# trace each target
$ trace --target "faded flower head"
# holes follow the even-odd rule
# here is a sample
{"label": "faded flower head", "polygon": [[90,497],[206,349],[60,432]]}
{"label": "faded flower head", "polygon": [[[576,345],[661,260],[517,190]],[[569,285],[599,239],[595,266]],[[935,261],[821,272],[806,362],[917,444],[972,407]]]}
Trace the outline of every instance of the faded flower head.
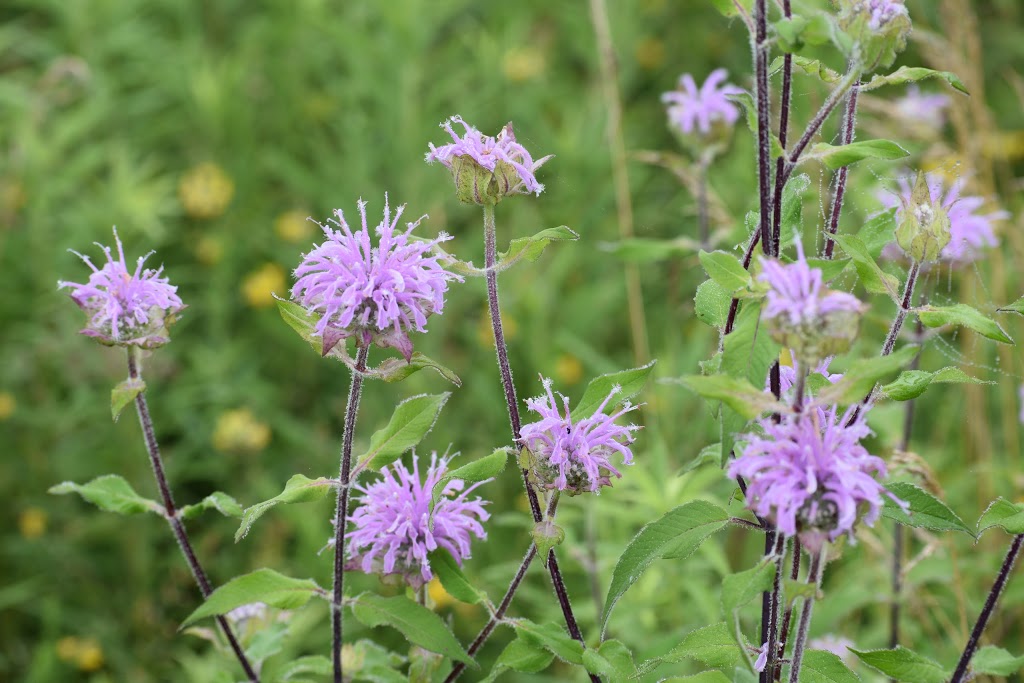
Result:
{"label": "faded flower head", "polygon": [[621,473],[612,465],[610,458],[616,452],[622,455],[624,465],[632,464],[633,456],[629,446],[635,440],[633,433],[642,427],[636,425],[620,426],[614,421],[637,407],[627,401],[613,414],[606,414],[605,409],[621,388],[616,385],[591,416],[573,421],[570,414],[569,399],[559,394],[564,414],[559,410],[559,402],[552,390],[552,380],[541,378],[546,394],[526,401],[529,410],[538,414],[541,419],[522,427],[519,441],[523,446],[524,468],[531,470],[534,479],[543,489],[556,489],[573,495],[585,492],[598,492],[601,486],[611,486],[611,476],[621,477]]}
{"label": "faded flower head", "polygon": [[738,106],[729,99],[730,95],[742,94],[743,89],[725,82],[728,72],[724,69],[716,69],[708,77],[699,90],[691,74],[683,74],[679,80],[678,90],[663,93],[660,100],[667,105],[667,114],[670,127],[686,135],[690,135],[696,130],[703,136],[710,135],[714,123],[719,122],[730,128],[738,119],[740,114]]}
{"label": "faded flower head", "polygon": [[58,281],[58,287],[71,289],[71,298],[89,317],[89,322],[81,332],[107,345],[136,346],[149,349],[168,343],[167,327],[175,321],[176,314],[186,307],[176,294],[177,287],[170,285],[167,278],[162,276],[163,266],[156,269],[143,268],[144,262],[153,252],[138,258],[134,272],[129,271],[119,236],[114,228],[118,257],[115,261],[111,248],[97,243],[106,255],[107,261],[102,268],[97,268],[88,257],[74,251],[93,271],[86,284]]}
{"label": "faded flower head", "polygon": [[439,548],[447,550],[459,565],[470,556],[470,546],[473,536],[485,540],[486,534],[481,523],[490,517],[484,508],[488,503],[478,497],[470,499],[469,494],[484,482],[475,483],[467,488],[463,480],[453,479],[446,484],[436,504],[431,508],[432,490],[447,472],[448,458],[438,458],[434,452],[425,477],[421,482],[417,456],[413,455],[413,467],[411,473],[400,461],[382,470],[381,479],[365,487],[357,484],[352,487],[362,494],[350,519],[355,529],[348,534],[347,568],[384,576],[396,575],[417,589],[433,577],[427,554]]}
{"label": "faded flower head", "polygon": [[875,31],[880,31],[898,17],[908,17],[907,9],[902,0],[863,0],[862,5],[862,11],[868,15],[867,24],[869,28]]}
{"label": "faded flower head", "polygon": [[[440,125],[452,137],[451,143],[436,147],[431,142],[425,158],[428,163],[439,162],[451,170],[458,197],[463,203],[495,204],[508,195],[532,193],[538,196],[545,187],[537,181],[535,175],[536,170],[552,157],[548,155],[534,162],[528,150],[516,141],[511,121],[496,137],[485,136],[458,116],[454,116]],[[453,128],[454,123],[464,128],[461,137]]]}
{"label": "faded flower head", "polygon": [[424,332],[427,319],[432,313],[442,313],[449,280],[463,279],[443,269],[433,252],[434,246],[451,238],[443,233],[433,240],[413,240],[410,234],[423,218],[407,225],[405,232],[395,232],[405,207],[401,205],[392,217],[385,194],[384,218],[375,230],[380,242],[373,247],[366,217],[366,202],[360,200],[358,205],[363,227],[353,233],[340,210],[335,211],[337,230],[321,225],[327,240],[308,253],[295,271],[296,282],[291,291],[291,298],[319,318],[313,333],[323,338],[323,352],[325,356],[341,340],[354,336],[359,347],[375,343],[380,346],[397,348],[408,361],[412,353],[412,344],[408,333],[412,330]]}
{"label": "faded flower head", "polygon": [[951,100],[947,95],[936,93],[927,94],[922,92],[917,84],[910,84],[905,95],[894,102],[896,112],[898,116],[912,126],[920,126],[930,129],[940,129],[945,123],[945,110],[949,107]]}
{"label": "faded flower head", "polygon": [[[964,179],[958,179],[948,185],[942,174],[933,172],[923,175],[928,190],[924,200],[915,195],[915,186],[909,178],[899,178],[897,194],[886,193],[878,197],[887,208],[896,208],[896,222],[899,226],[911,216],[917,217],[923,212],[937,213],[941,209],[949,218],[949,241],[938,254],[939,260],[954,265],[967,264],[979,258],[982,249],[997,246],[998,242],[995,233],[995,224],[1010,217],[1008,212],[1000,210],[982,214],[978,211],[988,202],[983,196],[963,195]],[[895,244],[890,244],[883,252],[884,256],[892,258],[898,256],[902,250]]]}
{"label": "faded flower head", "polygon": [[853,40],[856,47],[856,54],[867,72],[891,65],[895,58],[905,47],[912,26],[909,14],[903,0],[833,0],[840,8],[838,20],[839,25]]}
{"label": "faded flower head", "polygon": [[870,527],[879,516],[884,495],[900,503],[876,478],[887,476],[885,461],[869,453],[859,442],[871,433],[866,424],[863,410],[850,422],[855,406],[841,415],[834,409],[786,415],[777,423],[771,418],[760,421],[761,432],[745,435],[746,444],[741,455],[730,464],[729,477],[743,476],[747,483],[747,505],[754,513],[771,520],[782,533],[788,536],[798,535],[806,545],[819,545],[826,538],[831,541],[844,534],[851,536],[859,515],[858,506],[866,505],[863,521]]}

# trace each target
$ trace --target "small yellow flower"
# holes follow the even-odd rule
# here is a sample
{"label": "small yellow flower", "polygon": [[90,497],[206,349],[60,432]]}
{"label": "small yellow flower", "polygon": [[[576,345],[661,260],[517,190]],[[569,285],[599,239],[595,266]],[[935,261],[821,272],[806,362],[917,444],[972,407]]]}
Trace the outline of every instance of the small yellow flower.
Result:
{"label": "small yellow flower", "polygon": [[102,649],[98,643],[94,640],[88,638],[83,644],[76,658],[76,663],[79,669],[85,672],[93,672],[102,668],[104,664],[104,657]]}
{"label": "small yellow flower", "polygon": [[563,354],[556,360],[555,371],[555,375],[560,385],[570,385],[578,383],[581,379],[583,374],[583,368],[581,362],[574,356],[567,354]]}
{"label": "small yellow flower", "polygon": [[435,607],[440,609],[452,604],[455,600],[443,587],[439,579],[435,576],[427,585],[427,589],[429,597]]}
{"label": "small yellow flower", "polygon": [[16,408],[16,401],[13,395],[8,392],[0,392],[0,421],[4,421],[10,418],[13,414]]}
{"label": "small yellow flower", "polygon": [[635,57],[638,64],[641,68],[648,70],[655,70],[664,64],[666,51],[663,41],[653,37],[645,37],[638,42],[635,51]]}
{"label": "small yellow flower", "polygon": [[233,196],[234,190],[234,182],[218,164],[207,162],[198,165],[189,170],[180,180],[178,189],[179,197],[186,212],[190,217],[202,219],[214,218],[224,213]]}
{"label": "small yellow flower", "polygon": [[223,452],[257,452],[265,448],[269,442],[271,434],[269,426],[257,420],[248,409],[243,408],[225,412],[218,418],[213,435],[213,444],[216,449]]}
{"label": "small yellow flower", "polygon": [[46,512],[38,508],[30,507],[25,509],[19,514],[18,523],[19,530],[22,536],[27,539],[36,539],[43,535],[46,531],[48,518]]}
{"label": "small yellow flower", "polygon": [[507,79],[514,82],[522,82],[533,79],[542,73],[545,67],[545,59],[543,53],[537,48],[533,46],[520,46],[508,50],[505,54],[503,60],[503,70]]}
{"label": "small yellow flower", "polygon": [[71,661],[75,659],[81,648],[81,643],[80,639],[74,636],[68,636],[60,639],[56,645],[56,651],[58,658],[64,661]]}
{"label": "small yellow flower", "polygon": [[[486,346],[495,346],[493,331],[489,314],[489,310],[485,309],[478,325],[478,339],[481,345]],[[518,324],[515,318],[503,313],[502,315],[503,329],[504,336],[507,342],[515,338],[518,332]]]}
{"label": "small yellow flower", "polygon": [[275,221],[274,226],[275,232],[282,240],[293,243],[301,242],[310,238],[315,233],[315,224],[307,218],[307,212],[296,210],[290,210],[279,215]]}
{"label": "small yellow flower", "polygon": [[256,308],[261,308],[273,305],[274,301],[272,294],[276,291],[283,291],[286,285],[285,273],[282,267],[274,263],[267,263],[245,277],[242,284],[242,290],[244,297],[249,305]]}
{"label": "small yellow flower", "polygon": [[221,261],[224,251],[222,239],[209,235],[204,235],[197,240],[194,249],[197,259],[203,264],[209,266],[215,265]]}

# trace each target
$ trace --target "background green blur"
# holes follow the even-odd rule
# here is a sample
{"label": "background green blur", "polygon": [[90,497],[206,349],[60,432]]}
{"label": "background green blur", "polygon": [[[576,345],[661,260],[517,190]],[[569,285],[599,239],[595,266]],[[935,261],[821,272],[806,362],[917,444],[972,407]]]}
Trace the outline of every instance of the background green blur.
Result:
{"label": "background green blur", "polygon": [[[116,224],[130,258],[152,249],[189,307],[170,344],[146,360],[149,401],[179,504],[222,489],[247,506],[276,494],[290,475],[335,473],[348,374],[342,365],[319,359],[280,319],[269,293],[287,291],[290,271],[317,236],[312,223],[365,198],[373,219],[385,196],[408,205],[408,218],[430,214],[419,234],[448,231],[461,258],[482,261],[480,213],[455,201],[447,171],[423,163],[428,141],[446,140],[437,123],[456,113],[492,135],[509,119],[533,156],[556,155],[539,174],[546,192],[501,203],[497,215],[500,242],[564,223],[582,236],[502,275],[502,302],[520,397],[539,393],[538,373],[575,398],[590,378],[656,356],[658,379],[690,373],[715,350],[718,335],[693,317],[693,292],[704,276],[691,250],[662,261],[628,261],[609,246],[620,238],[598,49],[587,2],[428,0],[347,3],[322,0],[5,0],[0,7],[0,524],[0,681],[214,681],[217,667],[235,665],[201,639],[176,631],[199,598],[165,524],[153,516],[120,517],[45,491],[55,483],[118,472],[146,496],[155,493],[134,415],[111,424],[108,390],[127,375],[123,354],[76,335],[83,318],[55,281],[86,279],[88,270],[68,248],[96,257]],[[950,124],[937,140],[904,138],[883,97],[901,96],[899,87],[866,97],[860,125],[873,136],[896,135],[922,164],[970,177],[971,189],[1014,213],[1000,228],[1002,246],[976,268],[933,273],[928,282],[936,300],[960,300],[990,311],[1023,293],[1020,205],[1024,150],[1024,7],[1016,0],[908,0],[916,30],[904,63],[957,71],[974,96],[955,97]],[[585,635],[596,640],[594,593],[603,595],[617,556],[643,523],[696,496],[729,503],[732,489],[715,466],[680,474],[702,447],[716,440],[707,407],[677,385],[649,385],[634,466],[605,494],[564,501],[563,566]],[[958,364],[994,386],[934,388],[920,401],[911,449],[922,456],[908,475],[936,485],[970,525],[994,496],[1024,496],[1017,394],[1024,368],[1019,354],[966,333],[927,345],[922,368]],[[658,99],[685,70],[703,77],[719,65],[748,87],[750,54],[744,27],[699,1],[608,0],[628,150],[678,151]],[[446,310],[415,341],[417,348],[453,368],[463,379],[422,448],[459,451],[469,460],[507,443],[508,426],[487,325],[483,282],[453,286]],[[761,540],[738,529],[723,533],[688,560],[657,563],[618,605],[608,633],[637,648],[638,660],[668,651],[687,630],[719,620],[717,584],[723,574],[750,566]],[[948,664],[954,661],[1000,560],[1006,538],[996,531],[974,540],[915,534],[904,631],[906,643]],[[212,513],[190,524],[197,551],[215,583],[262,566],[330,585],[330,554],[316,555],[330,534],[330,502],[275,508],[237,546],[234,522]],[[882,522],[830,568],[812,635],[838,634],[865,648],[885,646],[890,526]],[[477,543],[465,571],[497,599],[530,541],[521,481],[511,469],[483,490],[493,502],[488,543]],[[636,235],[654,240],[696,235],[694,200],[672,173],[631,159],[627,165]],[[711,171],[715,215],[728,249],[746,239],[741,217],[756,204],[752,144],[741,123],[731,150]],[[366,387],[356,449],[405,396],[449,390],[437,375],[421,373],[402,383]],[[893,163],[854,171],[843,229],[879,208],[875,194],[904,169]],[[294,615],[281,657],[328,652],[327,610],[317,604]],[[1024,577],[1013,580],[988,634],[1017,654],[1024,637]],[[535,565],[511,612],[538,620],[560,619],[546,577]],[[487,618],[483,609],[457,604],[435,591],[436,606],[466,643]],[[883,406],[873,412],[873,452],[888,456],[899,440],[902,406]],[[640,272],[648,348],[635,346],[624,283],[630,266]],[[830,178],[812,167],[804,230],[812,241]],[[861,355],[876,353],[893,310],[878,302],[865,322]],[[800,75],[794,90],[798,126],[823,98],[822,87]],[[395,631],[368,631],[349,618],[348,637],[369,636],[405,651]],[[511,634],[501,629],[483,653],[484,672]],[[352,588],[392,591],[372,578],[353,575]],[[566,680],[576,674],[558,665],[534,680]],[[1014,338],[1024,338],[1024,321],[1001,319]],[[697,671],[681,664],[658,675]]]}

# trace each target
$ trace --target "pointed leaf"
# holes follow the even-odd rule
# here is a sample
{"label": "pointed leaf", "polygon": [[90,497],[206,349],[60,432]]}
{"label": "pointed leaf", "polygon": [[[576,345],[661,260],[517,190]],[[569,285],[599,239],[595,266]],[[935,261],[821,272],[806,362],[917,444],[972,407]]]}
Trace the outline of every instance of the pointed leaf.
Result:
{"label": "pointed leaf", "polygon": [[743,378],[736,378],[721,374],[707,376],[699,375],[684,376],[678,380],[681,384],[709,401],[721,401],[746,419],[752,419],[766,412],[775,412],[782,413],[789,412],[788,406],[776,400],[772,394],[751,385],[749,381]]}
{"label": "pointed leaf", "polygon": [[657,361],[652,361],[646,365],[636,368],[602,375],[594,379],[589,383],[577,405],[572,409],[571,414],[573,421],[577,421],[593,415],[602,402],[609,396],[615,386],[621,387],[605,407],[605,411],[608,415],[612,409],[619,404],[637,395],[644,387]]}
{"label": "pointed leaf", "polygon": [[243,515],[243,510],[239,503],[232,497],[225,493],[216,491],[205,498],[199,503],[182,507],[178,512],[179,517],[183,519],[190,519],[200,515],[204,510],[212,509],[227,517],[241,518]]}
{"label": "pointed leaf", "polygon": [[732,298],[730,294],[714,281],[709,279],[698,285],[694,299],[696,316],[702,322],[712,327],[720,329],[725,326]]}
{"label": "pointed leaf", "polygon": [[421,395],[412,397],[401,402],[396,408],[388,424],[383,428],[372,434],[368,451],[357,458],[356,471],[366,467],[376,471],[388,465],[419,443],[433,427],[439,414],[449,397],[450,392],[437,395]]}
{"label": "pointed leaf", "polygon": [[520,672],[533,674],[538,673],[548,668],[554,659],[554,655],[540,644],[517,637],[509,643],[498,657],[490,674],[482,683],[490,683],[497,679],[500,674],[510,669]]}
{"label": "pointed leaf", "polygon": [[866,289],[872,293],[888,294],[894,300],[898,299],[900,285],[899,280],[894,276],[883,271],[878,265],[865,244],[858,236],[837,234],[831,237],[853,261],[859,278]]}
{"label": "pointed leaf", "polygon": [[911,362],[920,350],[915,346],[908,345],[887,356],[881,356],[860,360],[852,364],[839,381],[822,389],[816,397],[817,402],[824,404],[837,403],[843,405],[848,405],[862,400],[878,382],[898,371],[903,366]]}
{"label": "pointed leaf", "polygon": [[468,656],[442,619],[437,614],[403,596],[385,597],[370,593],[362,593],[354,599],[353,613],[360,622],[370,627],[388,625],[398,630],[412,643],[432,652],[436,652],[452,659],[476,666],[475,662]]}
{"label": "pointed leaf", "polygon": [[269,500],[258,503],[246,509],[242,516],[242,521],[235,535],[236,542],[245,537],[255,521],[271,508],[279,504],[301,503],[319,500],[327,496],[337,484],[337,480],[322,477],[314,480],[308,478],[300,474],[296,474],[289,479],[282,493]]}
{"label": "pointed leaf", "polygon": [[1024,656],[1014,656],[1003,648],[992,646],[984,646],[977,651],[971,661],[970,669],[976,675],[983,674],[992,676],[1009,677],[1024,668]]}
{"label": "pointed leaf", "polygon": [[884,247],[895,240],[896,224],[895,220],[896,208],[891,208],[882,211],[868,218],[858,231],[856,235],[873,258],[878,259]]}
{"label": "pointed leaf", "polygon": [[1014,302],[1003,307],[998,308],[996,312],[1013,312],[1018,314],[1024,316],[1024,297],[1020,297]]}
{"label": "pointed leaf", "polygon": [[376,367],[366,372],[367,376],[378,378],[388,383],[401,381],[422,369],[428,368],[434,370],[445,379],[457,386],[461,386],[461,380],[455,372],[420,352],[414,352],[407,363],[404,358],[391,357],[385,360]]}
{"label": "pointed leaf", "polygon": [[310,314],[299,304],[281,299],[276,299],[277,304],[280,315],[289,326],[294,330],[315,350],[318,355],[323,355],[323,341],[321,337],[313,336],[315,326],[318,321],[316,316]]}
{"label": "pointed leaf", "polygon": [[436,504],[448,483],[453,480],[461,480],[467,483],[473,483],[487,480],[495,477],[503,471],[510,455],[509,449],[501,448],[495,450],[489,455],[447,472],[435,485],[432,492],[432,505]]}
{"label": "pointed leaf", "polygon": [[974,537],[974,533],[967,527],[959,516],[943,502],[920,487],[907,482],[896,482],[887,486],[890,492],[909,505],[909,509],[905,510],[886,497],[882,512],[883,516],[909,526],[937,531],[961,531]]}
{"label": "pointed leaf", "polygon": [[808,258],[806,260],[811,269],[818,269],[822,271],[822,279],[824,283],[828,283],[841,275],[851,263],[851,259],[830,259]]}
{"label": "pointed leaf", "polygon": [[144,381],[140,378],[128,379],[120,383],[112,389],[111,402],[111,411],[113,420],[116,422],[124,408],[145,390],[146,386]]}
{"label": "pointed leaf", "polygon": [[860,651],[850,648],[855,655],[868,665],[893,679],[907,683],[945,683],[950,678],[951,672],[947,672],[942,666],[932,660],[901,646],[891,650],[880,650]]}
{"label": "pointed leaf", "polygon": [[910,154],[906,149],[894,142],[887,140],[863,140],[844,145],[835,146],[827,143],[816,143],[808,153],[804,155],[803,160],[820,160],[829,170],[835,170],[866,159],[877,159],[892,160],[906,157]]}
{"label": "pointed leaf", "polygon": [[326,592],[310,579],[297,579],[283,575],[271,569],[264,568],[235,578],[214,591],[201,606],[197,609],[183,622],[182,627],[187,626],[203,618],[225,614],[235,608],[255,602],[262,602],[272,607],[283,609],[293,609],[303,606],[315,595],[326,596]]}
{"label": "pointed leaf", "polygon": [[875,75],[868,83],[859,85],[861,92],[867,92],[888,85],[895,85],[915,82],[930,78],[938,78],[944,80],[957,90],[965,94],[969,94],[961,79],[953,72],[941,71],[920,67],[912,67],[902,66],[891,74],[885,75]]}
{"label": "pointed leaf", "polygon": [[724,251],[707,252],[702,250],[699,253],[699,259],[704,269],[712,280],[720,285],[723,290],[730,293],[749,288],[752,283],[751,276],[736,256]]}
{"label": "pointed leaf", "polygon": [[583,645],[578,641],[574,639],[558,624],[550,622],[541,625],[525,619],[511,620],[511,625],[514,627],[520,638],[530,643],[542,646],[560,659],[573,664],[582,665],[583,659]]}
{"label": "pointed leaf", "polygon": [[860,678],[848,668],[841,658],[831,652],[819,650],[806,650],[800,673],[800,679],[802,683],[860,683]]}
{"label": "pointed leaf", "polygon": [[722,672],[717,670],[711,670],[688,676],[679,676],[662,679],[659,683],[735,683]]}
{"label": "pointed leaf", "polygon": [[996,498],[984,512],[978,522],[978,535],[991,528],[998,526],[1010,535],[1016,535],[1024,533],[1024,504],[1016,504],[1001,498]]}
{"label": "pointed leaf", "polygon": [[732,668],[741,662],[742,656],[738,645],[734,639],[728,625],[724,621],[689,632],[680,643],[668,653],[658,658],[658,662],[676,663],[688,659],[693,659],[715,668]]}
{"label": "pointed leaf", "polygon": [[507,269],[520,260],[525,259],[532,262],[537,260],[549,244],[553,241],[577,241],[580,235],[564,225],[559,227],[546,229],[530,237],[520,238],[511,241],[508,250],[498,255],[498,262],[494,269],[500,272]]}
{"label": "pointed leaf", "polygon": [[965,304],[958,304],[951,306],[939,307],[928,305],[915,310],[924,326],[933,328],[948,325],[956,325],[969,328],[988,338],[1001,343],[1010,344],[1014,343],[999,324],[985,316],[975,309]]}
{"label": "pointed leaf", "polygon": [[433,572],[439,579],[446,592],[459,601],[470,604],[475,604],[487,601],[487,596],[483,591],[473,586],[449,551],[443,548],[439,548],[428,555],[429,564]]}
{"label": "pointed leaf", "polygon": [[601,643],[598,649],[598,654],[611,665],[611,675],[615,676],[609,680],[628,680],[634,677],[637,671],[631,650],[624,644],[618,640],[610,639]]}
{"label": "pointed leaf", "polygon": [[153,512],[163,515],[165,509],[156,501],[139,496],[125,479],[117,475],[102,475],[83,485],[68,481],[51,487],[48,492],[52,494],[61,495],[77,492],[82,498],[103,510],[125,515],[129,515],[147,512]]}
{"label": "pointed leaf", "polygon": [[[792,62],[793,66],[800,69],[806,74],[816,76],[825,83],[837,83],[841,80],[842,76],[837,72],[824,65],[821,61],[797,55],[792,55]],[[774,74],[781,70],[784,62],[784,57],[780,56],[774,59],[770,67],[770,74]]]}
{"label": "pointed leaf", "polygon": [[994,384],[995,382],[983,380],[971,377],[958,368],[950,366],[934,372],[915,370],[903,371],[896,380],[882,387],[883,393],[891,399],[899,401],[911,400],[923,394],[930,385],[935,383],[980,384]]}
{"label": "pointed leaf", "polygon": [[727,619],[738,609],[766,591],[771,590],[775,574],[775,563],[763,561],[751,569],[725,576],[722,581],[721,599],[723,610]]}

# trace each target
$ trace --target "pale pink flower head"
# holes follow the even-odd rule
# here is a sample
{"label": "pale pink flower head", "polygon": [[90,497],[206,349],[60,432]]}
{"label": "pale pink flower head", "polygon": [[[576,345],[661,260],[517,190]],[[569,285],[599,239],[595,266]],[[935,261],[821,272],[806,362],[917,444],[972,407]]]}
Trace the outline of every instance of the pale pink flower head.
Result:
{"label": "pale pink flower head", "polygon": [[661,95],[661,101],[667,105],[667,114],[670,127],[686,135],[690,135],[696,131],[702,136],[711,134],[713,124],[720,122],[727,127],[733,126],[740,116],[739,106],[729,99],[729,95],[737,95],[744,92],[741,88],[725,82],[728,76],[727,70],[719,68],[713,71],[699,89],[692,75],[687,73],[680,77],[677,90],[666,92]]}
{"label": "pale pink flower head", "polygon": [[357,507],[349,518],[354,528],[347,535],[347,569],[385,576],[397,576],[416,589],[434,577],[427,554],[439,548],[448,551],[460,566],[469,557],[473,538],[487,539],[482,524],[490,516],[485,509],[487,502],[478,497],[470,498],[469,494],[485,482],[479,482],[467,487],[463,480],[453,479],[446,483],[437,504],[431,506],[433,488],[447,474],[448,458],[439,458],[434,452],[425,476],[422,481],[415,454],[411,471],[399,461],[382,470],[382,478],[367,486],[357,484],[352,487],[362,495],[356,499]]}
{"label": "pale pink flower head", "polygon": [[98,269],[88,257],[74,251],[93,271],[85,284],[58,280],[58,288],[70,288],[73,301],[89,316],[88,324],[80,333],[94,338],[106,345],[133,346],[150,349],[168,343],[167,328],[185,306],[176,293],[177,287],[169,284],[168,278],[162,276],[163,265],[156,269],[143,268],[144,262],[153,252],[138,258],[133,272],[129,270],[119,236],[114,228],[118,259],[114,258],[111,248],[97,243],[106,256],[107,262]]}
{"label": "pale pink flower head", "polygon": [[897,17],[907,17],[908,13],[907,9],[902,0],[862,0],[862,11],[867,12],[868,18],[867,26],[874,31],[880,31]]}
{"label": "pale pink flower head", "polygon": [[591,416],[575,420],[571,417],[568,397],[553,393],[551,380],[542,378],[545,395],[526,400],[527,408],[540,416],[539,420],[522,427],[520,441],[524,448],[529,467],[537,484],[544,489],[556,489],[573,495],[586,492],[599,492],[600,486],[611,486],[611,477],[622,477],[610,460],[616,453],[621,455],[624,464],[632,465],[633,455],[630,446],[635,438],[633,433],[641,428],[636,425],[620,426],[614,421],[638,407],[627,401],[616,411],[603,412],[621,388],[615,386]]}
{"label": "pale pink flower head", "polygon": [[404,232],[396,229],[405,207],[401,205],[392,217],[385,194],[384,217],[374,230],[379,240],[374,247],[366,217],[366,203],[360,199],[358,204],[362,226],[355,232],[350,228],[341,210],[336,210],[334,223],[340,230],[321,225],[327,239],[304,256],[302,262],[294,271],[296,282],[291,291],[292,299],[318,318],[313,333],[322,337],[325,356],[340,340],[354,337],[358,346],[363,347],[373,343],[379,346],[397,348],[408,361],[413,351],[409,331],[425,332],[429,315],[442,313],[449,281],[463,279],[442,267],[433,247],[451,238],[443,233],[431,240],[415,240],[410,235],[422,219],[408,224]]}

